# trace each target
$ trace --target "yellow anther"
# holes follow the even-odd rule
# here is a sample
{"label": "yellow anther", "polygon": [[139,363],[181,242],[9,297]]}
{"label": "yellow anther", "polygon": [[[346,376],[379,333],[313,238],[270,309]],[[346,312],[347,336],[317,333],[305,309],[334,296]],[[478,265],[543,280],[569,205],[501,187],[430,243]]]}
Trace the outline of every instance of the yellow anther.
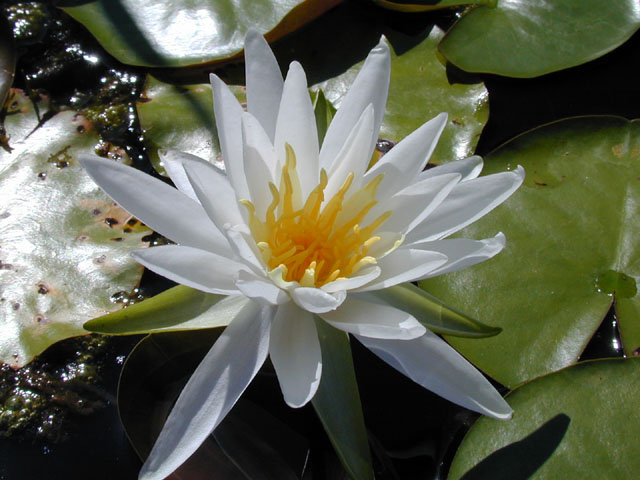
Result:
{"label": "yellow anther", "polygon": [[305,271],[303,276],[299,282],[301,286],[306,287],[311,287],[315,286],[315,277],[316,273],[315,270],[316,266],[316,262],[314,260]]}
{"label": "yellow anther", "polygon": [[363,220],[376,204],[375,194],[383,178],[380,174],[354,193],[347,195],[354,181],[354,173],[349,173],[336,193],[325,202],[325,191],[329,181],[326,171],[321,169],[319,184],[311,191],[303,203],[299,179],[296,167],[297,162],[294,150],[289,144],[285,144],[286,159],[280,173],[279,188],[273,183],[269,183],[272,200],[266,211],[264,221],[257,217],[254,205],[246,199],[240,202],[248,211],[250,229],[264,260],[277,284],[285,285],[291,281],[307,287],[319,287],[327,283],[351,276],[364,266],[376,262],[374,257],[367,255],[369,248],[381,238],[373,234],[392,213],[385,212],[368,225],[362,226]]}

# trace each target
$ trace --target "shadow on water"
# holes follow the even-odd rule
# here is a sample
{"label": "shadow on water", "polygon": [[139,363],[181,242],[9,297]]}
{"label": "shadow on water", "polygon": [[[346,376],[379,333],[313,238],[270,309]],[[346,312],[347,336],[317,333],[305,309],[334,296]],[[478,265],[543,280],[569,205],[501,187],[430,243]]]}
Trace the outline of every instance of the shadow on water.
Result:
{"label": "shadow on water", "polygon": [[552,455],[561,442],[568,429],[571,419],[565,414],[558,414],[522,440],[510,444],[494,452],[463,475],[462,480],[525,480],[531,477]]}

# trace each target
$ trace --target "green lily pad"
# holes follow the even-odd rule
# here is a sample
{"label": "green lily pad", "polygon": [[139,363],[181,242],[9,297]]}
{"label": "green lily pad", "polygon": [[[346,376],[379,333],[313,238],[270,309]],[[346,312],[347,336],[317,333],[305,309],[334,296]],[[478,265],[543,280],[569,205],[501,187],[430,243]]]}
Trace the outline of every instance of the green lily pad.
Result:
{"label": "green lily pad", "polygon": [[[460,237],[485,238],[503,230],[507,239],[506,249],[492,260],[465,270],[424,281],[421,286],[438,298],[485,323],[502,326],[503,330],[499,336],[471,341],[457,338],[448,338],[471,362],[503,384],[513,386],[532,378],[568,366],[577,360],[614,301],[625,352],[629,355],[640,346],[640,295],[627,285],[640,281],[640,138],[640,123],[617,117],[604,116],[567,119],[532,130],[512,140],[485,158],[485,173],[493,173],[523,165],[527,174],[524,184],[503,206],[460,232]],[[619,294],[620,286],[610,292],[603,290],[602,283],[611,269],[624,275],[626,288]]]}
{"label": "green lily pad", "polygon": [[194,3],[188,0],[180,0],[159,3],[153,0],[97,0],[93,1],[71,2],[62,9],[86,27],[109,53],[123,63],[151,67],[181,67],[223,60],[239,55],[243,48],[245,34],[250,27],[266,35],[273,41],[295,30],[343,1],[341,0],[218,0]]}
{"label": "green lily pad", "polygon": [[558,479],[563,478],[598,479],[612,479],[635,478],[640,468],[640,458],[635,440],[639,432],[637,386],[640,381],[640,359],[627,359],[586,362],[535,380],[517,389],[506,397],[515,412],[512,419],[506,422],[484,417],[479,419],[464,439],[455,457],[449,473],[449,480],[463,479],[470,480]]}
{"label": "green lily pad", "polygon": [[[89,177],[76,160],[78,153],[92,153],[99,142],[99,138],[84,118],[70,111],[59,113],[38,128],[38,120],[32,102],[20,91],[14,90],[12,105],[4,124],[11,139],[12,153],[0,149],[0,268],[0,361],[15,367],[23,366],[53,343],[62,339],[87,333],[81,325],[89,319],[121,308],[110,299],[116,292],[132,290],[139,281],[143,269],[128,255],[132,249],[144,246],[142,238],[150,232],[111,201]],[[40,105],[40,111],[46,111],[45,105]]]}
{"label": "green lily pad", "polygon": [[[394,53],[392,47],[391,76],[388,100],[380,136],[397,143],[424,123],[442,112],[449,112],[449,121],[430,161],[432,165],[466,157],[472,154],[489,115],[488,93],[483,83],[462,84],[449,82],[446,69],[438,57],[437,45],[444,35],[443,31],[434,26],[427,37],[415,46],[400,54]],[[342,74],[311,87],[322,88],[327,99],[338,106],[361,67],[363,62],[355,65]]]}
{"label": "green lily pad", "polygon": [[635,0],[579,0],[512,0],[508,1],[497,1],[495,6],[480,6],[472,9],[453,26],[439,46],[440,50],[450,62],[464,70],[472,72],[492,73],[511,77],[530,78],[582,64],[597,58],[616,48],[626,41],[640,26],[640,11]]}

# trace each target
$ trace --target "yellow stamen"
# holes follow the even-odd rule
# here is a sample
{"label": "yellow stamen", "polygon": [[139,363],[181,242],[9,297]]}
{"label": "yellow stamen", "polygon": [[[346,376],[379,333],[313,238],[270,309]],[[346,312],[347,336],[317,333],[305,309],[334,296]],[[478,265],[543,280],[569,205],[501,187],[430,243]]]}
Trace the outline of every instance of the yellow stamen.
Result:
{"label": "yellow stamen", "polygon": [[349,194],[355,175],[350,172],[336,193],[325,202],[325,190],[329,182],[326,170],[321,170],[319,184],[311,191],[303,203],[295,153],[289,144],[285,144],[286,158],[279,181],[280,187],[269,183],[272,200],[266,211],[264,221],[257,217],[254,205],[248,200],[239,201],[247,209],[249,227],[265,262],[271,272],[279,278],[278,282],[297,282],[304,287],[319,287],[330,282],[350,277],[367,265],[376,264],[376,259],[367,253],[372,245],[382,238],[374,234],[392,213],[385,212],[368,225],[362,226],[363,220],[376,204],[375,194],[383,178],[380,174],[363,187]]}

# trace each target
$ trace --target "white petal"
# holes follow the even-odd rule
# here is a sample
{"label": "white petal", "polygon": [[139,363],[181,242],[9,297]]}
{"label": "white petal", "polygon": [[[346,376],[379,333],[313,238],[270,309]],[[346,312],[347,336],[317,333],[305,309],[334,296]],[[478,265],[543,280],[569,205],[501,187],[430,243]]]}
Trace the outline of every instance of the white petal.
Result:
{"label": "white petal", "polygon": [[269,182],[275,183],[275,173],[279,170],[274,150],[263,129],[252,115],[245,113],[242,118],[244,165],[244,171],[250,195],[249,199],[253,204],[259,218],[264,218],[268,207],[272,200],[271,193],[269,187]]}
{"label": "white petal", "polygon": [[407,340],[422,336],[426,330],[413,316],[403,311],[390,306],[371,303],[349,296],[338,309],[334,311],[318,315],[334,327],[346,332],[373,338]]}
{"label": "white petal", "polygon": [[427,242],[410,245],[414,248],[440,252],[445,254],[448,258],[447,263],[430,272],[424,279],[447,273],[458,271],[489,259],[498,254],[504,248],[506,241],[505,237],[502,233],[498,233],[496,237],[482,240],[463,239],[465,238],[439,240],[431,242]]}
{"label": "white petal", "polygon": [[521,185],[524,178],[524,169],[519,166],[516,170],[481,177],[458,184],[434,212],[420,225],[415,228],[407,237],[408,243],[441,239],[459,230],[485,215],[504,201]]}
{"label": "white petal", "polygon": [[322,313],[334,310],[340,306],[346,297],[346,292],[342,291],[331,293],[324,292],[321,289],[308,287],[300,287],[289,290],[291,297],[296,304],[305,310],[314,313]]}
{"label": "white petal", "polygon": [[313,188],[317,186],[319,179],[318,154],[318,141],[316,123],[310,96],[307,89],[307,81],[304,71],[298,62],[292,62],[285,82],[279,110],[274,143],[276,154],[282,165],[286,157],[285,150],[285,143],[290,144],[295,153],[298,166],[297,170],[302,191],[302,198],[306,198]]}
{"label": "white petal", "polygon": [[114,201],[154,230],[177,243],[227,255],[232,254],[226,239],[210,220],[201,205],[171,186],[142,172],[114,161],[101,158],[96,156],[80,155],[79,160],[91,177]]}
{"label": "white petal", "polygon": [[343,147],[334,160],[327,173],[329,180],[327,186],[324,191],[325,201],[331,199],[342,185],[349,173],[354,173],[354,179],[351,187],[351,191],[357,190],[361,185],[363,176],[371,159],[368,149],[374,126],[374,113],[372,105],[368,105],[363,112],[361,116],[348,137]]}
{"label": "white petal", "polygon": [[265,307],[259,311],[254,306],[253,315],[241,315],[231,322],[202,361],[182,391],[139,475],[139,480],[161,480],[165,478],[186,461],[222,420],[233,406],[256,374],[266,358],[268,351],[270,326],[274,311],[272,307]]}
{"label": "white petal", "polygon": [[238,198],[249,198],[243,167],[241,120],[243,110],[235,97],[226,84],[215,75],[211,73],[210,78],[213,91],[214,110],[218,135],[226,172]]}
{"label": "white petal", "polygon": [[264,274],[266,270],[261,254],[258,249],[255,242],[248,232],[244,231],[245,225],[236,225],[226,230],[225,233],[231,248],[237,257],[241,258],[246,264],[250,266],[253,271],[258,274]]}
{"label": "white petal", "polygon": [[364,268],[351,277],[337,280],[327,283],[320,288],[327,293],[333,293],[341,290],[346,291],[363,286],[376,279],[380,275],[381,269],[377,266],[373,265],[367,268]]}
{"label": "white petal", "polygon": [[367,253],[367,255],[371,256],[379,260],[394,251],[401,246],[404,241],[404,235],[397,232],[381,231],[374,234],[381,239],[372,244]]}
{"label": "white petal", "polygon": [[211,220],[219,230],[224,231],[226,224],[235,225],[245,223],[239,209],[239,204],[236,198],[236,193],[225,175],[213,165],[207,162],[194,162],[184,158],[183,163],[186,174],[201,204]]}
{"label": "white petal", "polygon": [[206,162],[206,161],[196,156],[186,153],[173,150],[164,151],[162,150],[158,150],[159,157],[167,173],[176,187],[180,191],[194,200],[200,203],[188,179],[182,163],[183,158],[187,158],[191,161],[197,161]]}
{"label": "white petal", "polygon": [[389,287],[399,283],[408,282],[421,278],[447,262],[447,256],[438,252],[431,252],[406,248],[400,248],[391,254],[386,256],[378,261],[378,266],[381,268],[382,272],[376,280],[357,290],[364,291],[376,290]]}
{"label": "white petal", "polygon": [[234,282],[234,278],[238,271],[248,267],[227,257],[191,247],[175,245],[162,246],[138,250],[131,253],[134,259],[156,273],[176,282],[205,292],[221,294],[239,294]]}
{"label": "white petal", "polygon": [[377,162],[366,174],[364,179],[365,183],[382,173],[385,177],[376,195],[379,200],[385,199],[407,186],[415,180],[423,169],[436,146],[439,138],[447,123],[447,113],[442,113],[424,124],[402,140]]}
{"label": "white petal", "polygon": [[387,363],[420,385],[457,404],[474,411],[500,419],[510,419],[513,411],[506,402],[478,370],[438,336],[427,330],[424,336],[409,341],[392,340],[381,340],[359,336],[355,337]]}
{"label": "white petal", "polygon": [[257,118],[272,142],[275,136],[277,113],[279,108],[283,87],[283,79],[279,66],[273,53],[268,44],[262,36],[251,28],[245,36],[245,55],[247,98],[248,111]]}
{"label": "white petal", "polygon": [[273,321],[270,338],[270,357],[276,372],[285,401],[290,407],[297,408],[303,406],[315,395],[320,382],[322,366],[321,351],[313,315],[290,303],[279,307]]}
{"label": "white petal", "polygon": [[275,285],[269,280],[246,271],[240,271],[235,282],[236,287],[246,296],[262,304],[273,305],[278,305],[288,302],[290,299],[287,293]]}
{"label": "white petal", "polygon": [[461,177],[456,173],[451,173],[421,180],[403,189],[386,201],[377,204],[369,213],[363,223],[368,224],[386,211],[393,211],[392,215],[383,225],[385,230],[405,234],[409,232],[419,224],[441,204],[458,183]]}
{"label": "white petal", "polygon": [[362,68],[345,96],[342,100],[340,106],[327,131],[320,155],[320,166],[327,169],[337,156],[362,113],[370,103],[375,111],[373,134],[365,153],[369,156],[372,154],[384,113],[389,85],[390,71],[390,51],[385,39],[381,39],[380,43],[370,52]]}
{"label": "white petal", "polygon": [[473,156],[451,162],[428,169],[420,173],[419,180],[449,173],[458,173],[462,176],[461,181],[471,180],[477,177],[480,173],[483,167],[483,159],[479,156]]}

